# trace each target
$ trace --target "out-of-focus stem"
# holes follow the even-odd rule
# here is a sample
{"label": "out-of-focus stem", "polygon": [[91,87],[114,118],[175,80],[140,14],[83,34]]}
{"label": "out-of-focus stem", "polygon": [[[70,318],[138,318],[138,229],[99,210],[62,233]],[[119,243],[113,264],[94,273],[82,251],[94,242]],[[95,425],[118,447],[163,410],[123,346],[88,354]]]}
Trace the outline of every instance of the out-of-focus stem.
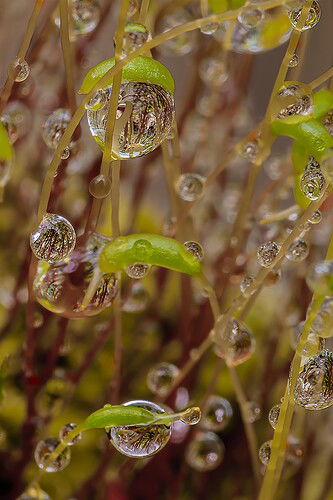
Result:
{"label": "out-of-focus stem", "polygon": [[72,19],[69,6],[69,0],[60,0],[59,4],[60,16],[60,29],[62,50],[65,68],[67,97],[69,107],[72,115],[75,113],[76,107],[76,98],[74,81],[75,61],[73,50],[73,46],[70,40],[70,20]]}

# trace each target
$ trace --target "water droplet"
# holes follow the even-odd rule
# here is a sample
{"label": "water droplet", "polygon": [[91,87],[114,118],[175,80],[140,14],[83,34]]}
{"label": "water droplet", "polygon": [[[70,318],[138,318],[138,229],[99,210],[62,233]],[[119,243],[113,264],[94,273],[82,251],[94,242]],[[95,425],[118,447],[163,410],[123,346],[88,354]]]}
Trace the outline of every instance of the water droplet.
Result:
{"label": "water droplet", "polygon": [[304,455],[304,447],[302,443],[301,443],[299,439],[293,436],[289,436],[288,438],[286,452],[286,460],[290,463],[294,465],[298,466],[302,463]]}
{"label": "water droplet", "polygon": [[204,186],[205,178],[198,174],[188,173],[186,174],[182,174],[177,180],[175,185],[175,189],[181,199],[185,201],[192,202],[198,199],[201,195],[203,191]]}
{"label": "water droplet", "polygon": [[[168,425],[158,424],[159,425],[125,426],[121,426],[111,427],[107,433],[111,443],[118,451],[124,455],[135,458],[144,458],[153,455],[161,450],[169,441],[171,434],[172,426]],[[125,406],[132,406],[145,408],[155,414],[161,414],[166,413],[164,409],[155,403],[149,401],[137,400],[124,403]]]}
{"label": "water droplet", "polygon": [[219,326],[219,321],[216,322],[215,327],[217,334],[218,343],[215,348],[215,353],[220,357],[226,360],[226,363],[230,365],[235,366],[244,362],[251,356],[255,349],[256,342],[252,332],[244,324],[234,318],[233,320],[229,321],[221,338],[218,334]]}
{"label": "water droplet", "polygon": [[107,100],[107,96],[103,89],[99,89],[95,94],[87,103],[85,106],[86,110],[89,110],[96,111],[100,109],[106,104]]}
{"label": "water droplet", "polygon": [[259,458],[263,465],[268,465],[270,459],[271,453],[271,445],[272,441],[265,441],[261,446],[259,450]]}
{"label": "water droplet", "polygon": [[225,448],[223,443],[215,433],[211,432],[199,432],[186,448],[185,456],[186,460],[190,467],[200,472],[204,472],[216,469],[222,461],[225,452]]}
{"label": "water droplet", "polygon": [[322,218],[322,214],[320,210],[316,210],[308,220],[309,223],[312,224],[317,224],[321,222]]}
{"label": "water droplet", "polygon": [[265,14],[263,10],[258,8],[255,8],[251,9],[243,10],[239,15],[237,19],[241,23],[243,27],[248,28],[252,28],[256,27],[263,21]]}
{"label": "water droplet", "polygon": [[[302,356],[309,357],[313,356],[324,349],[325,345],[325,341],[320,337],[318,335],[317,331],[313,328],[311,328],[308,334],[308,336],[302,351]],[[292,343],[295,349],[297,349],[297,345],[303,330],[305,321],[302,321],[294,328],[293,333]]]}
{"label": "water droplet", "polygon": [[18,72],[17,73],[15,78],[15,82],[22,82],[26,80],[30,74],[30,67],[28,63],[23,59],[17,59],[14,64],[14,70]]}
{"label": "water droplet", "polygon": [[308,245],[306,241],[299,239],[301,240],[295,240],[291,245],[286,253],[286,255],[287,259],[291,261],[296,262],[302,261],[306,259],[309,253],[309,250]]}
{"label": "water droplet", "polygon": [[[154,150],[166,139],[172,128],[174,117],[174,99],[172,94],[159,85],[140,82],[128,82],[121,85],[118,103],[118,114],[115,126],[115,132],[113,144],[113,152],[115,157],[124,159],[142,156]],[[92,134],[98,144],[104,145],[105,133],[112,87],[108,87],[104,91],[106,95],[106,101],[104,106],[97,110],[87,110],[88,123]],[[129,116],[126,109],[130,110]]]}
{"label": "water droplet", "polygon": [[297,54],[295,53],[294,53],[289,61],[288,66],[290,67],[288,68],[293,68],[297,66],[299,62],[299,58]]}
{"label": "water droplet", "polygon": [[320,410],[330,407],[333,403],[333,354],[326,350],[309,359],[304,365],[302,370],[298,376],[294,392],[294,399],[297,404],[309,410]]}
{"label": "water droplet", "polygon": [[256,159],[259,149],[259,145],[257,140],[253,140],[248,142],[241,148],[240,155],[244,158],[252,162]]}
{"label": "water droplet", "polygon": [[333,260],[326,260],[314,264],[306,277],[307,284],[312,291],[316,290],[319,293],[323,295],[330,295],[333,291]]}
{"label": "water droplet", "polygon": [[48,464],[48,460],[52,452],[54,452],[57,447],[60,443],[59,439],[50,437],[52,438],[47,438],[38,442],[34,454],[35,460],[39,468],[48,472],[57,472],[62,470],[70,463],[71,453],[69,448],[65,448],[59,456],[55,460]]}
{"label": "water droplet", "polygon": [[199,407],[194,407],[187,409],[183,414],[181,418],[182,422],[188,425],[196,425],[201,419],[201,411]]}
{"label": "water droplet", "polygon": [[313,323],[312,327],[319,336],[323,338],[329,338],[333,337],[333,297],[326,297],[323,302],[321,306]]}
{"label": "water droplet", "polygon": [[246,276],[241,280],[240,285],[240,290],[243,295],[247,298],[251,296],[254,292],[256,290],[252,289],[250,292],[250,287],[251,287],[255,280],[255,278],[251,276]]}
{"label": "water droplet", "polygon": [[35,256],[39,259],[50,263],[54,263],[63,259],[70,255],[74,249],[76,241],[76,235],[73,227],[68,220],[61,216],[54,214],[46,214],[38,227],[30,236],[30,246]]}
{"label": "water droplet", "polygon": [[297,24],[302,12],[302,8],[297,8],[288,12],[289,19],[294,29],[296,29],[300,31],[304,31],[312,28],[316,26],[320,20],[321,16],[321,7],[317,0],[314,0],[311,5],[309,13],[305,23],[303,27],[299,28]]}
{"label": "water droplet", "polygon": [[118,281],[114,273],[103,273],[100,278],[96,292],[90,302],[84,310],[81,307],[83,299],[93,276],[97,263],[98,256],[101,248],[111,240],[101,235],[94,233],[89,236],[88,241],[78,244],[76,248],[69,257],[50,266],[44,263],[40,263],[34,282],[34,291],[37,301],[45,308],[55,313],[69,318],[91,316],[97,314],[112,304],[118,290]]}
{"label": "water droplet", "polygon": [[279,119],[284,121],[293,123],[296,115],[298,120],[300,116],[305,118],[304,119],[310,118],[313,112],[313,96],[311,88],[309,85],[300,82],[286,81],[274,98],[272,105],[271,112],[272,119]]}
{"label": "water droplet", "polygon": [[44,321],[44,319],[43,315],[39,312],[35,312],[34,315],[33,324],[34,328],[39,328],[43,325]]}
{"label": "water droplet", "polygon": [[[65,425],[64,425],[59,432],[59,437],[61,441],[64,441],[67,437],[77,426],[77,424],[73,423],[69,423]],[[82,433],[79,433],[70,441],[66,443],[69,447],[77,443],[82,437]]]}
{"label": "water droplet", "polygon": [[202,261],[204,256],[203,250],[202,246],[198,243],[194,241],[189,241],[184,243],[184,246],[197,260]]}
{"label": "water droplet", "polygon": [[[196,48],[198,41],[198,34],[195,29],[194,31],[184,33],[172,39],[165,42],[158,47],[159,52],[166,56],[183,56],[189,54]],[[193,20],[192,16],[184,9],[180,8],[163,17],[162,22],[162,30],[163,32]]]}
{"label": "water droplet", "polygon": [[42,135],[45,142],[47,146],[53,149],[56,149],[62,136],[66,129],[70,121],[71,117],[70,111],[63,108],[61,108],[56,110],[48,117],[43,125],[42,130]]}
{"label": "water droplet", "polygon": [[270,410],[268,416],[268,420],[273,429],[276,429],[280,413],[280,409],[281,409],[280,405],[274,405]]}
{"label": "water droplet", "polygon": [[66,146],[61,155],[61,159],[64,160],[68,159],[70,156],[71,152],[70,147]]}
{"label": "water droplet", "polygon": [[211,431],[218,432],[225,428],[230,421],[233,415],[233,411],[231,405],[228,400],[222,397],[216,395],[212,395],[208,397],[208,398],[203,408],[202,414],[201,425],[204,429]]}
{"label": "water droplet", "polygon": [[168,391],[178,376],[179,375],[179,371],[178,367],[170,363],[163,362],[149,370],[147,377],[147,385],[150,390],[156,395],[163,396],[168,393]]}
{"label": "water droplet", "polygon": [[[74,35],[84,35],[90,33],[95,29],[98,24],[100,20],[100,8],[99,4],[97,0],[72,0],[72,26]],[[54,19],[55,24],[60,28],[60,20],[59,13],[57,13]]]}
{"label": "water droplet", "polygon": [[247,401],[245,405],[245,417],[247,422],[252,423],[256,422],[261,416],[261,407],[256,402],[252,401]]}
{"label": "water droplet", "polygon": [[125,27],[123,45],[123,55],[125,56],[129,53],[137,49],[149,40],[151,39],[151,35],[148,29],[144,25],[140,24],[127,24]]}
{"label": "water droplet", "polygon": [[257,251],[257,257],[258,263],[262,266],[267,268],[273,265],[276,258],[280,250],[281,246],[281,245],[273,241],[269,241],[259,246],[258,250]]}
{"label": "water droplet", "polygon": [[110,179],[102,174],[99,174],[90,181],[89,186],[89,191],[92,196],[98,199],[102,199],[105,198],[110,194],[111,190],[111,183]]}
{"label": "water droplet", "polygon": [[309,161],[307,165],[301,178],[300,185],[302,191],[307,198],[311,200],[316,200],[320,197],[323,192],[325,185],[325,177],[322,172],[319,164],[313,157],[309,157]]}
{"label": "water droplet", "polygon": [[215,57],[209,57],[202,60],[199,67],[199,73],[200,77],[204,83],[210,87],[215,87],[220,86],[226,81],[228,77],[228,73],[224,61]]}
{"label": "water droplet", "polygon": [[134,283],[130,290],[128,295],[125,300],[122,306],[122,310],[128,313],[137,313],[141,312],[145,310],[148,304],[149,300],[149,295],[147,291],[140,282],[136,282],[138,283]]}
{"label": "water droplet", "polygon": [[206,23],[202,25],[201,25],[200,29],[201,33],[202,33],[206,35],[210,35],[214,34],[217,30],[219,26],[219,24],[217,23]]}
{"label": "water droplet", "polygon": [[140,279],[146,276],[150,270],[150,266],[146,264],[140,263],[136,263],[132,265],[131,265],[126,268],[126,273],[130,278],[135,279]]}
{"label": "water droplet", "polygon": [[51,497],[44,491],[40,488],[38,484],[32,484],[16,499],[19,500],[51,500]]}

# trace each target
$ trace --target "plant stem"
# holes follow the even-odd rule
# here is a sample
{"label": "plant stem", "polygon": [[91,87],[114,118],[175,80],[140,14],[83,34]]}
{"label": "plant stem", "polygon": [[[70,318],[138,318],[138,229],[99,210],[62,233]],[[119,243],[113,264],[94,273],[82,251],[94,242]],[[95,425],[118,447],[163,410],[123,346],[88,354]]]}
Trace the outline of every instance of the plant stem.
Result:
{"label": "plant stem", "polygon": [[68,103],[72,116],[75,112],[76,108],[76,98],[74,80],[75,61],[72,44],[70,40],[70,21],[72,18],[68,3],[70,0],[60,0],[59,4],[60,16],[60,26],[61,42],[64,62],[65,68],[66,82],[67,98]]}

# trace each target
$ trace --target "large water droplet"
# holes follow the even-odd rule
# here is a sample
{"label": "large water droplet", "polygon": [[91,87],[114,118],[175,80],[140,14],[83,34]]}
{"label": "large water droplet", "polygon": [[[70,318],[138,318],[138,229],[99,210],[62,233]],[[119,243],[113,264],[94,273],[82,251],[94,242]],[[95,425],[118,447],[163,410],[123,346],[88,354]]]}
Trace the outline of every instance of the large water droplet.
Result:
{"label": "large water droplet", "polygon": [[57,472],[62,470],[69,464],[71,456],[70,448],[65,448],[56,459],[49,463],[48,464],[48,460],[52,452],[54,452],[57,447],[60,443],[59,439],[50,437],[52,438],[47,438],[38,442],[34,454],[35,460],[39,468],[48,472]]}
{"label": "large water droplet", "polygon": [[281,245],[273,241],[269,241],[259,246],[258,250],[257,251],[257,259],[260,265],[267,268],[273,265],[276,258],[280,250],[281,246]]}
{"label": "large water droplet", "polygon": [[185,201],[192,202],[198,199],[201,195],[203,191],[205,179],[201,175],[193,173],[189,173],[185,174],[182,174],[177,180],[175,185],[175,189],[180,198]]}
{"label": "large water droplet", "polygon": [[289,11],[288,13],[290,21],[294,29],[298,30],[303,31],[310,29],[316,26],[320,20],[321,16],[321,7],[317,0],[314,0],[312,3],[304,26],[300,27],[297,26],[300,17],[302,12],[302,8],[297,8]]}
{"label": "large water droplet", "polygon": [[178,367],[170,363],[166,363],[164,362],[150,369],[147,376],[147,385],[150,390],[155,394],[161,397],[168,393],[168,391],[179,374],[179,370]]}
{"label": "large water droplet", "polygon": [[76,241],[76,236],[74,228],[68,220],[61,216],[54,214],[46,214],[38,227],[30,236],[30,246],[35,256],[39,259],[49,263],[54,263],[64,259],[70,255],[74,249]]}
{"label": "large water droplet", "polygon": [[222,397],[216,395],[212,395],[208,397],[208,398],[203,408],[202,414],[201,425],[204,428],[210,431],[218,432],[225,428],[228,424],[233,415],[233,411],[231,405],[228,400]]}
{"label": "large water droplet", "polygon": [[195,437],[188,445],[185,454],[186,461],[195,471],[204,472],[216,469],[220,464],[224,456],[225,448],[223,443],[215,433],[211,432],[200,432]]}

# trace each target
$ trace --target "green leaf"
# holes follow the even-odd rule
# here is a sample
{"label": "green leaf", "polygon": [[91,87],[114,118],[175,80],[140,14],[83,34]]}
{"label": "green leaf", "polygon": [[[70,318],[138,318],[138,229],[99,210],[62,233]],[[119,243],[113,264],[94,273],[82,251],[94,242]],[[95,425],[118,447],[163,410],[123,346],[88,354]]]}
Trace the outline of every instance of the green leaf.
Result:
{"label": "green leaf", "polygon": [[8,160],[12,159],[13,155],[13,149],[8,137],[7,133],[2,123],[0,121],[0,160],[8,161]]}
{"label": "green leaf", "polygon": [[83,430],[97,428],[102,428],[114,426],[139,425],[148,425],[156,420],[156,415],[149,411],[143,408],[133,406],[117,405],[105,405],[104,407],[96,411],[87,417],[83,424]]}
{"label": "green leaf", "polygon": [[[150,57],[138,56],[127,64],[122,71],[122,82],[141,82],[160,85],[171,93],[174,93],[174,81],[172,76],[168,69],[164,65]],[[115,64],[115,59],[111,58],[100,63],[89,71],[83,81],[79,93],[82,94],[88,94],[96,84]],[[104,87],[105,88],[111,85],[113,80],[112,76],[107,82]]]}

